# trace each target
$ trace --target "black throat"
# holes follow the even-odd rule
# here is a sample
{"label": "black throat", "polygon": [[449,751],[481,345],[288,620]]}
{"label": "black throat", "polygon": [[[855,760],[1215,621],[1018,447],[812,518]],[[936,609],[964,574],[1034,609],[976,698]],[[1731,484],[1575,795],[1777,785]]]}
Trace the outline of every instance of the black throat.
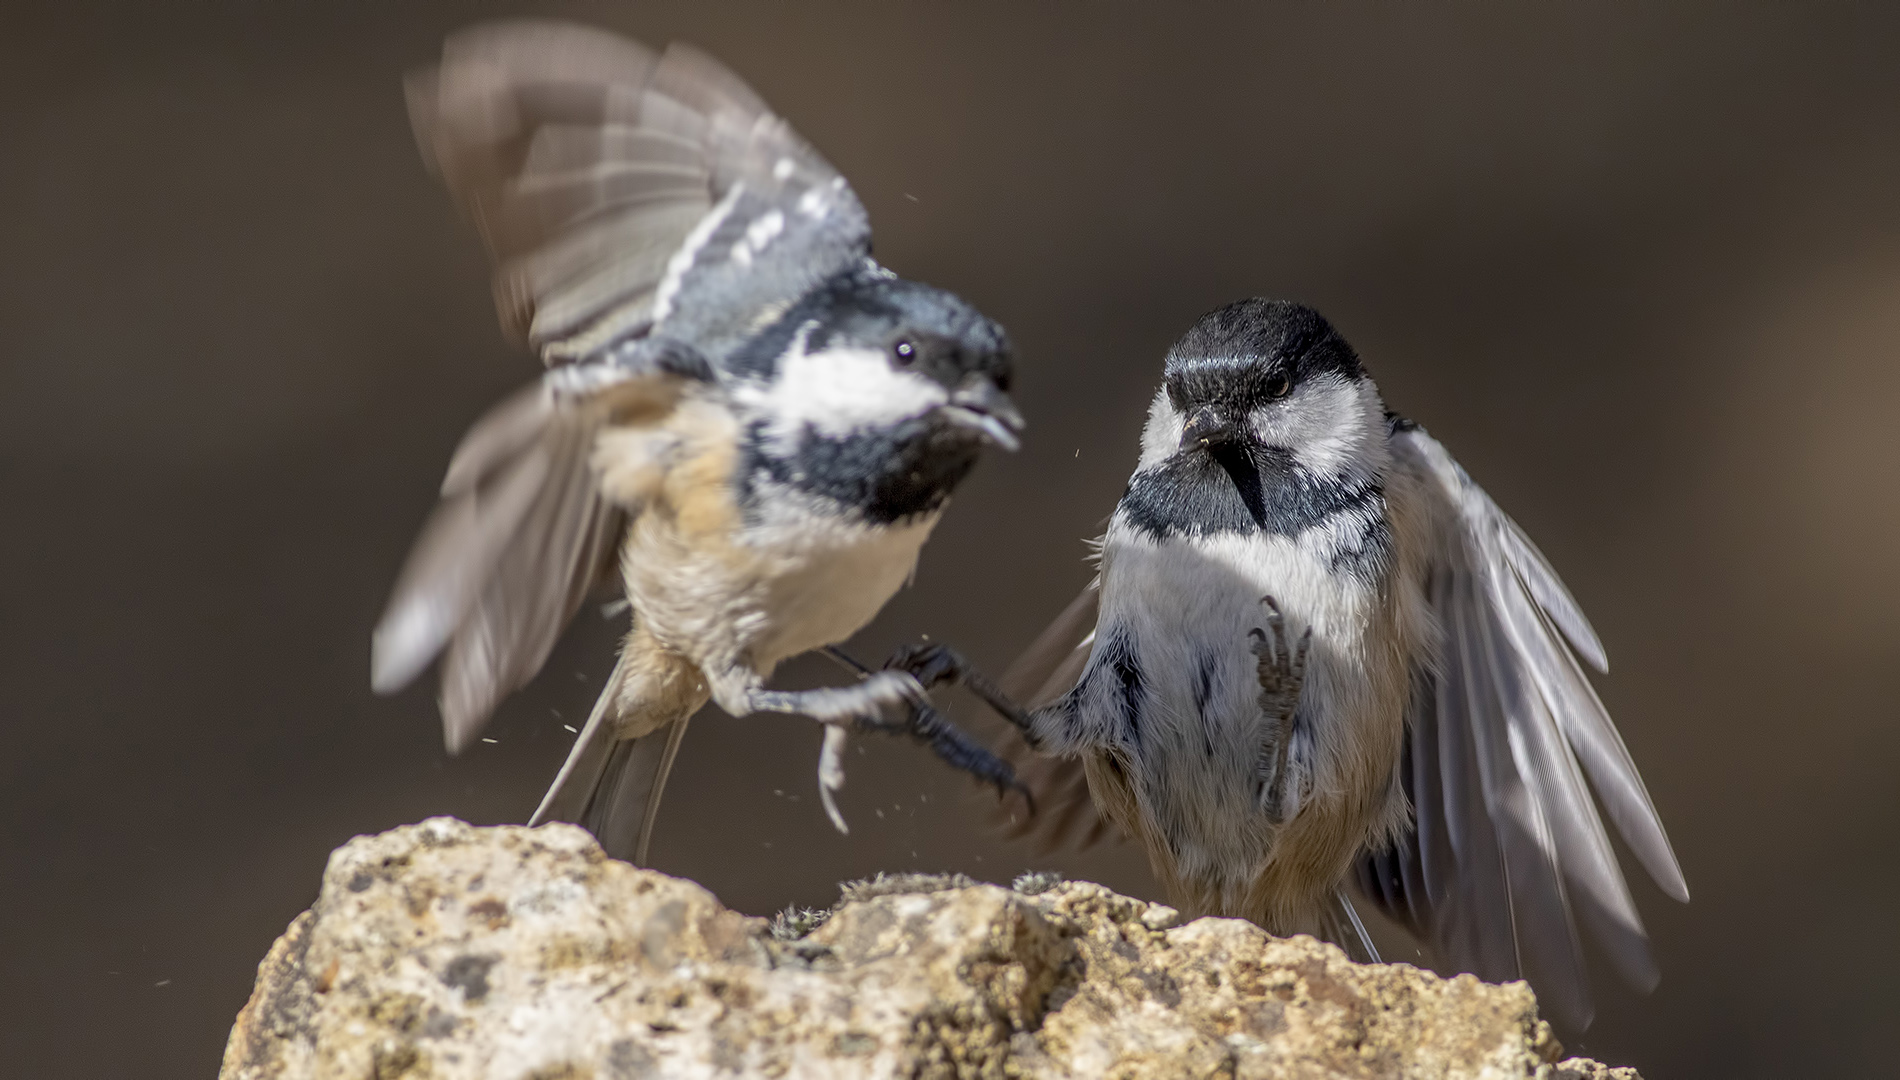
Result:
{"label": "black throat", "polygon": [[867,523],[888,525],[938,510],[975,465],[981,446],[965,431],[928,416],[841,437],[826,437],[808,428],[797,436],[796,448],[789,456],[767,451],[764,421],[754,421],[746,431],[739,477],[741,506],[749,518],[756,515],[762,480],[830,500]]}
{"label": "black throat", "polygon": [[1367,517],[1383,519],[1383,491],[1375,479],[1317,476],[1299,465],[1285,449],[1233,442],[1174,455],[1157,467],[1135,473],[1118,509],[1130,526],[1154,536],[1264,533],[1292,537],[1324,524],[1340,514],[1356,511]]}

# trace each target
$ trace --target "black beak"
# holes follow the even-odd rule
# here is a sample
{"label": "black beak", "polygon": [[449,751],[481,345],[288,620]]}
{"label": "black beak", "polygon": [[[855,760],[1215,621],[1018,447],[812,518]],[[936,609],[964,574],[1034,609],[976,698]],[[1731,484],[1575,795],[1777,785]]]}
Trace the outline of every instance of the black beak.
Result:
{"label": "black beak", "polygon": [[956,391],[948,404],[942,407],[942,414],[954,423],[974,429],[990,441],[1006,450],[1016,451],[1020,444],[1015,434],[1024,428],[1024,420],[1009,397],[989,377],[975,378]]}
{"label": "black beak", "polygon": [[1192,449],[1198,446],[1214,446],[1237,441],[1239,434],[1236,425],[1224,414],[1212,407],[1203,406],[1191,413],[1184,425],[1180,445],[1180,449]]}

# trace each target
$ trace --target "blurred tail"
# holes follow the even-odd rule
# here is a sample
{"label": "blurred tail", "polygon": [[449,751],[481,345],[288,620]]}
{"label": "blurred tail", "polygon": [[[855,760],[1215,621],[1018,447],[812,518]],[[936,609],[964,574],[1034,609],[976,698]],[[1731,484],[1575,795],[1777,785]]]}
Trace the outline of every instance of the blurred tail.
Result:
{"label": "blurred tail", "polygon": [[1331,903],[1321,910],[1321,937],[1341,947],[1353,961],[1360,963],[1383,963],[1378,950],[1351,899],[1343,887],[1335,887]]}
{"label": "blurred tail", "polygon": [[[566,820],[592,832],[609,855],[644,866],[664,786],[691,717],[705,699],[704,691],[680,690],[701,685],[695,671],[688,678],[684,662],[650,648],[650,641],[637,632],[630,639],[562,768],[529,823]],[[642,731],[638,736],[623,737],[625,731]]]}

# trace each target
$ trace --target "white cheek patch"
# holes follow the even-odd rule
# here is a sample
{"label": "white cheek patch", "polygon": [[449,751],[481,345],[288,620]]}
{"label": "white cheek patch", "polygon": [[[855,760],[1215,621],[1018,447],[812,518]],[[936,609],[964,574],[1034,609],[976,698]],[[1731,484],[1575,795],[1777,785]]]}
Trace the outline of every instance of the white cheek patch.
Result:
{"label": "white cheek patch", "polygon": [[1373,384],[1367,379],[1350,380],[1331,374],[1308,380],[1285,399],[1254,410],[1249,419],[1255,436],[1265,445],[1288,448],[1298,464],[1318,477],[1381,471],[1387,453],[1383,405]]}
{"label": "white cheek patch", "polygon": [[1150,406],[1148,419],[1141,437],[1141,454],[1139,468],[1146,469],[1159,464],[1177,452],[1184,428],[1184,419],[1174,407],[1163,389],[1158,390]]}
{"label": "white cheek patch", "polygon": [[790,452],[798,435],[808,427],[827,437],[843,437],[926,414],[949,401],[945,387],[922,375],[892,368],[883,351],[863,348],[831,348],[808,353],[804,347],[807,331],[802,330],[780,363],[777,376],[768,382],[748,381],[735,389],[735,397],[748,410],[766,419],[766,433],[775,451]]}

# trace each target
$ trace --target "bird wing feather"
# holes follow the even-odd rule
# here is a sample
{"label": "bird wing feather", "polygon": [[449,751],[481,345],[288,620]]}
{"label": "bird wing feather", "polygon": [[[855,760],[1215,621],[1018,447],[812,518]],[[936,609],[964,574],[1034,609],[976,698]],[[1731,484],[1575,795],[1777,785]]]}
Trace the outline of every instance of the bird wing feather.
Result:
{"label": "bird wing feather", "polygon": [[688,342],[713,361],[753,331],[759,312],[781,310],[820,281],[866,258],[871,234],[863,208],[843,178],[734,74],[700,51],[676,44],[661,54],[612,33],[566,23],[526,20],[483,24],[448,37],[440,64],[408,78],[411,117],[426,160],[480,229],[496,265],[495,291],[505,330],[535,347],[550,366],[599,358],[653,333]]}
{"label": "bird wing feather", "polygon": [[594,584],[610,575],[630,511],[603,500],[590,458],[598,435],[621,416],[663,414],[677,397],[680,378],[656,373],[597,388],[584,397],[556,392],[545,380],[501,402],[470,430],[452,459],[439,505],[413,548],[372,639],[372,687],[392,693],[412,681],[437,655],[443,655],[441,702],[447,746],[454,753],[473,739],[501,699],[533,677]]}
{"label": "bird wing feather", "polygon": [[1435,536],[1426,592],[1443,637],[1437,665],[1415,672],[1402,779],[1415,806],[1415,827],[1395,850],[1369,854],[1359,869],[1363,892],[1432,941],[1450,963],[1495,982],[1528,976],[1554,1011],[1581,1028],[1592,1012],[1577,930],[1580,921],[1603,946],[1623,976],[1643,988],[1658,978],[1644,931],[1589,789],[1596,794],[1626,842],[1666,894],[1685,901],[1688,891],[1653,805],[1619,736],[1579,665],[1578,655],[1605,670],[1603,648],[1579,608],[1536,548],[1437,442],[1418,428],[1404,428],[1391,437],[1397,468],[1407,470],[1424,496]]}
{"label": "bird wing feather", "polygon": [[[1037,812],[1033,815],[1020,814],[1006,803],[995,812],[996,823],[1010,838],[1028,838],[1037,853],[1085,849],[1116,832],[1095,806],[1088,786],[1084,759],[1071,757],[1051,757],[1033,754],[1011,727],[1001,751],[1016,769],[1018,781],[1030,791]],[[1076,685],[1092,652],[1099,611],[1099,577],[1090,583],[1007,669],[998,685],[1008,697],[1032,709],[1060,698]]]}

